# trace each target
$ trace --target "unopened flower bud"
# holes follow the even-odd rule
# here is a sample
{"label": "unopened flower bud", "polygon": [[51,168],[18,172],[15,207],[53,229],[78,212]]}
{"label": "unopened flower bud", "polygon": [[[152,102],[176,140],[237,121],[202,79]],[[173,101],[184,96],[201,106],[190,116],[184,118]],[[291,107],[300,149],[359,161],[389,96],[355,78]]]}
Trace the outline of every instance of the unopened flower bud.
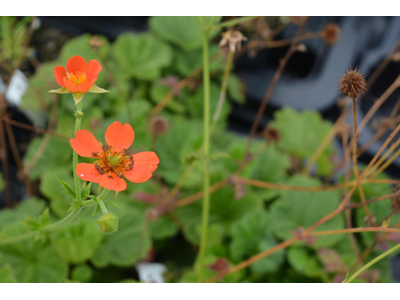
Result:
{"label": "unopened flower bud", "polygon": [[97,220],[96,221],[100,228],[104,233],[112,233],[118,230],[118,218],[115,214],[111,213],[105,213]]}

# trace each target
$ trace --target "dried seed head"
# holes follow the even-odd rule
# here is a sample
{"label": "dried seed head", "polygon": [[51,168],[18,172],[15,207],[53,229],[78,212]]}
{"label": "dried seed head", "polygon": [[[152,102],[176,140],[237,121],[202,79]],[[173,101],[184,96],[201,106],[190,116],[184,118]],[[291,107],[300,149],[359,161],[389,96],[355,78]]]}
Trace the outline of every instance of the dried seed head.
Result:
{"label": "dried seed head", "polygon": [[335,24],[327,24],[322,31],[321,36],[325,43],[329,45],[331,45],[335,43],[340,37],[341,31],[339,26]]}
{"label": "dried seed head", "polygon": [[157,136],[165,134],[167,132],[169,128],[169,124],[167,120],[163,117],[154,117],[154,118],[150,120],[149,127],[150,132],[155,135]]}
{"label": "dried seed head", "polygon": [[93,36],[90,40],[89,43],[93,50],[96,50],[101,48],[104,44],[104,42],[100,40],[97,36]]}
{"label": "dried seed head", "polygon": [[339,91],[340,91],[345,95],[351,98],[356,99],[357,95],[366,91],[366,82],[364,78],[363,74],[358,71],[357,68],[353,70],[351,68],[340,78],[339,87]]}
{"label": "dried seed head", "polygon": [[307,19],[307,16],[291,16],[290,18],[290,22],[294,24],[299,26],[303,24]]}
{"label": "dried seed head", "polygon": [[236,50],[240,51],[241,49],[241,43],[242,41],[246,41],[247,39],[241,32],[234,30],[229,30],[223,33],[222,34],[222,38],[219,44],[220,47],[222,47],[228,44],[229,44],[229,48],[231,52],[236,52]]}

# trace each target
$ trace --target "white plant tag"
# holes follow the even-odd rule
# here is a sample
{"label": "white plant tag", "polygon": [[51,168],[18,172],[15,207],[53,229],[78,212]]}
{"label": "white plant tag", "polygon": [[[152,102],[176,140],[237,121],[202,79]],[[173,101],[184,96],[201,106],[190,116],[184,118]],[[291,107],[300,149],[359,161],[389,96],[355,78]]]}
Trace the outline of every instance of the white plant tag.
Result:
{"label": "white plant tag", "polygon": [[[12,104],[16,106],[18,106],[21,102],[22,97],[25,93],[28,87],[28,80],[25,76],[20,70],[16,70],[11,80],[5,95],[7,100]],[[1,81],[0,86],[0,92],[3,92],[5,88],[5,84]]]}
{"label": "white plant tag", "polygon": [[139,263],[135,266],[138,272],[140,281],[143,281],[147,283],[164,283],[163,272],[164,274],[167,270],[166,266],[160,263]]}

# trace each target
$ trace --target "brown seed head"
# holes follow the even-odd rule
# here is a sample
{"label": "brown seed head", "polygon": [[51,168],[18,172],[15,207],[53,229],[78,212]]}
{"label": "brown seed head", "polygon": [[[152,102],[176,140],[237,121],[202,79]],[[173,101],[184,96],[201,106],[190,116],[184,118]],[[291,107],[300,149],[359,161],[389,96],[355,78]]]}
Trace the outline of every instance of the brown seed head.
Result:
{"label": "brown seed head", "polygon": [[241,43],[242,41],[246,41],[247,39],[241,32],[234,30],[229,30],[223,33],[222,34],[222,38],[219,44],[220,48],[228,44],[229,46],[230,51],[235,52],[236,50],[240,51],[241,49]]}
{"label": "brown seed head", "polygon": [[322,39],[323,39],[326,44],[331,45],[335,43],[340,37],[341,31],[339,26],[335,24],[329,24],[325,26],[321,34]]}
{"label": "brown seed head", "polygon": [[353,70],[351,68],[340,78],[339,87],[339,91],[340,91],[345,95],[351,98],[356,99],[357,95],[366,91],[366,82],[364,78],[363,74],[358,71],[357,68]]}
{"label": "brown seed head", "polygon": [[169,124],[167,120],[163,117],[161,117],[157,116],[150,120],[149,127],[150,132],[153,134],[158,136],[166,133],[167,132],[169,128]]}

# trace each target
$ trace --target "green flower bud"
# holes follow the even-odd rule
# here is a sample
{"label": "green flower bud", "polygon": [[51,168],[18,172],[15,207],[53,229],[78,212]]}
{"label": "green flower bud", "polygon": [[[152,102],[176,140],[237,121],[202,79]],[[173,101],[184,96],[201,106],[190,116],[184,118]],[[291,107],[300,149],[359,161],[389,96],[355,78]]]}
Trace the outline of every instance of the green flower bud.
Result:
{"label": "green flower bud", "polygon": [[105,213],[97,220],[96,221],[100,228],[104,233],[112,233],[118,230],[118,218],[115,214],[111,213]]}

